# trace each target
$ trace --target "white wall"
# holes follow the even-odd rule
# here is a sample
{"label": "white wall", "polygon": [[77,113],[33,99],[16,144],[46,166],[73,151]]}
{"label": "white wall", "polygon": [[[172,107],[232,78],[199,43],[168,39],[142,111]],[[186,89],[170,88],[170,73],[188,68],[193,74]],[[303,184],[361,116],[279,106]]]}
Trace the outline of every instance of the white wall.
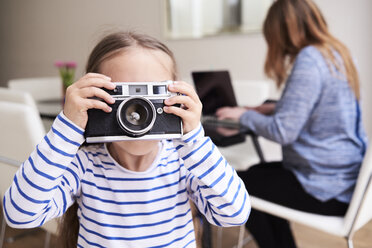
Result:
{"label": "white wall", "polygon": [[[196,40],[166,40],[163,31],[164,14],[162,0],[78,0],[51,1],[45,0],[1,0],[0,8],[0,86],[5,86],[9,78],[41,76],[54,76],[58,73],[52,64],[57,60],[75,60],[78,64],[77,76],[82,76],[87,57],[91,49],[107,29],[129,29],[147,33],[166,42],[174,52],[178,61],[181,78],[189,79],[191,70],[216,69],[230,69],[233,79],[246,80],[264,80],[263,66],[266,49],[266,45],[261,34],[245,35],[236,35],[208,38]],[[351,1],[347,0],[315,0],[324,14],[334,35],[346,43],[357,60],[360,68],[365,125],[371,138],[372,134],[372,106],[372,92],[372,86],[370,82],[372,78],[372,30],[370,26],[372,19],[370,12],[372,8],[372,1],[368,0]]]}
{"label": "white wall", "polygon": [[232,76],[255,79],[263,79],[262,67],[265,53],[265,44],[261,34],[236,36],[228,36],[195,40],[184,40],[178,41],[166,40],[163,31],[164,13],[161,0],[112,0],[108,1],[92,0],[84,0],[76,1],[70,0],[58,1],[36,0],[28,1],[16,0],[8,1],[0,1],[0,19],[1,45],[0,52],[2,59],[0,63],[0,83],[5,83],[9,78],[29,76],[56,75],[56,71],[53,65],[54,61],[64,59],[71,59],[77,61],[79,65],[78,75],[82,74],[88,54],[97,41],[107,29],[128,29],[148,33],[166,42],[175,53],[179,64],[180,73],[183,78],[189,78],[191,69],[208,69],[227,68],[232,70]]}

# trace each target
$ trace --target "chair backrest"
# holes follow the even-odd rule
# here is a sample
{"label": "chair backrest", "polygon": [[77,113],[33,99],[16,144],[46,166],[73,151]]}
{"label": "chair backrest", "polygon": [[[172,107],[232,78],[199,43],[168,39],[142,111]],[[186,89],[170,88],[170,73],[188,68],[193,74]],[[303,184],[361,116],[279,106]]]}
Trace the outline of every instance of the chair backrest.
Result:
{"label": "chair backrest", "polygon": [[21,162],[8,159],[0,156],[0,192],[1,200],[4,195],[7,189],[8,189],[12,182],[15,174],[21,164]]}
{"label": "chair backrest", "polygon": [[15,90],[25,92],[29,92],[36,101],[40,100],[61,99],[62,97],[62,80],[58,77],[41,77],[39,78],[25,78],[13,79],[9,80],[8,85],[9,88]]}
{"label": "chair backrest", "polygon": [[37,106],[31,94],[27,92],[20,91],[7,88],[0,87],[0,101],[5,101],[19,103],[25,104],[30,106],[37,110]]}
{"label": "chair backrest", "polygon": [[359,174],[356,185],[350,205],[345,217],[345,227],[351,231],[348,232],[352,234],[360,228],[370,220],[372,219],[372,156],[372,146],[370,145],[364,158]]}
{"label": "chair backrest", "polygon": [[[1,199],[12,182],[15,174],[22,162],[26,160],[30,154],[35,148],[38,143],[42,140],[45,134],[45,130],[33,99],[29,93],[20,94],[27,97],[25,98],[20,97],[19,92],[16,90],[12,98],[0,89],[0,172],[0,193]],[[59,220],[53,220],[44,224],[42,228],[54,234],[57,234]]]}
{"label": "chair backrest", "polygon": [[15,160],[22,162],[27,159],[30,154],[35,148],[37,144],[41,141],[45,134],[45,130],[38,112],[37,110],[30,106],[22,103],[9,102],[5,101],[0,101],[0,152],[0,156]]}
{"label": "chair backrest", "polygon": [[[21,162],[15,160],[0,156],[0,196],[2,200],[4,198],[3,197],[8,189],[12,183],[14,178],[14,176],[21,165]],[[59,219],[55,219],[44,223],[43,227],[42,228],[51,233],[57,235],[58,233],[58,225],[60,221]]]}

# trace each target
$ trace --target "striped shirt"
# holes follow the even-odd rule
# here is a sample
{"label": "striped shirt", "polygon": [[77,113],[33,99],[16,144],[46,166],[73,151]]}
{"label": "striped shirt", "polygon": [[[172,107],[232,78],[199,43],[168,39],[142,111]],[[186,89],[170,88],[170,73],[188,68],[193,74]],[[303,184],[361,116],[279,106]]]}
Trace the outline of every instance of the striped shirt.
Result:
{"label": "striped shirt", "polygon": [[243,225],[246,221],[250,211],[249,197],[244,185],[234,170],[221,155],[218,150],[208,137],[204,137],[204,132],[201,125],[179,140],[163,140],[159,142],[159,152],[153,163],[146,171],[136,172],[128,170],[121,166],[112,158],[104,144],[79,148],[84,141],[84,131],[76,126],[61,113],[56,119],[51,129],[18,171],[11,186],[3,198],[5,218],[10,226],[18,228],[30,228],[39,226],[51,219],[62,215],[75,200],[78,204],[79,230],[78,247],[196,247],[192,217],[189,202],[190,198],[210,223],[220,226]]}

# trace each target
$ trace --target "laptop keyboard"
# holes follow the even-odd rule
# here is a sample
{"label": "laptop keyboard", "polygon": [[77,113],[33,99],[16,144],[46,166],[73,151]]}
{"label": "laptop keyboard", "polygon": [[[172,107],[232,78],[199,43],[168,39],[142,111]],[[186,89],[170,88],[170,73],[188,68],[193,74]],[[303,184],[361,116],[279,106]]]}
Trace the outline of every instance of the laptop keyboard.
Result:
{"label": "laptop keyboard", "polygon": [[235,128],[233,129],[239,128],[241,127],[239,122],[238,121],[226,119],[222,120],[217,119],[215,116],[204,116],[202,119],[202,121],[203,125],[208,126],[224,127],[229,128]]}

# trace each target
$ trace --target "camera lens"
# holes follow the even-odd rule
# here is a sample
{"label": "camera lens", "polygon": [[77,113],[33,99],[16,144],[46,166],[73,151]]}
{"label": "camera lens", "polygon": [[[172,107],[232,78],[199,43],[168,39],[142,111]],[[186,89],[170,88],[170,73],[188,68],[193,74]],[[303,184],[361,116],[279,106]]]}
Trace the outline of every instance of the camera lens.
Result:
{"label": "camera lens", "polygon": [[156,115],[155,108],[151,101],[143,97],[132,97],[122,102],[119,106],[117,112],[117,120],[121,128],[130,136],[139,136],[144,134],[148,132],[153,126],[155,121]]}

